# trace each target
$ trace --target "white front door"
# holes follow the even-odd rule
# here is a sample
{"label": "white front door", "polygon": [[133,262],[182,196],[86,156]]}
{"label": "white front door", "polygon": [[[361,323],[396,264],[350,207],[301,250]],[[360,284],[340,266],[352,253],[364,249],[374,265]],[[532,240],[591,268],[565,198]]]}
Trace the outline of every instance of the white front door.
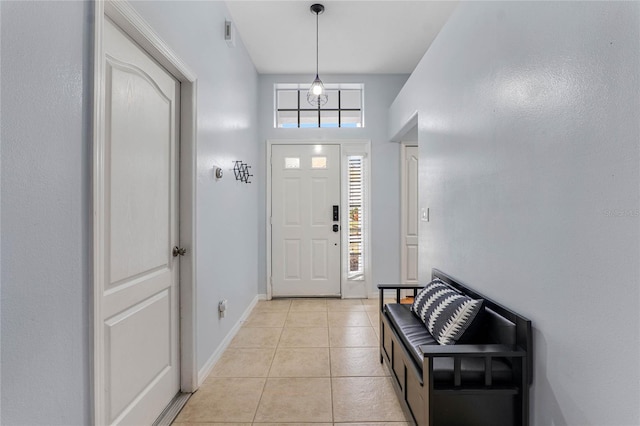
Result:
{"label": "white front door", "polygon": [[340,183],[340,147],[336,145],[273,145],[271,161],[272,179],[271,197],[272,251],[272,293],[273,297],[294,296],[340,296]]}
{"label": "white front door", "polygon": [[401,182],[402,228],[401,255],[401,279],[403,283],[413,284],[418,282],[418,169],[418,146],[405,146],[404,153]]}
{"label": "white front door", "polygon": [[97,395],[104,405],[104,419],[99,423],[140,425],[151,424],[179,391],[180,368],[179,361],[179,303],[178,296],[179,258],[172,256],[172,248],[178,245],[178,153],[179,82],[110,21],[105,19],[104,35],[106,63],[104,151],[103,190],[104,239],[97,243],[103,259],[98,271],[102,276],[98,309],[104,332],[101,374],[102,395]]}

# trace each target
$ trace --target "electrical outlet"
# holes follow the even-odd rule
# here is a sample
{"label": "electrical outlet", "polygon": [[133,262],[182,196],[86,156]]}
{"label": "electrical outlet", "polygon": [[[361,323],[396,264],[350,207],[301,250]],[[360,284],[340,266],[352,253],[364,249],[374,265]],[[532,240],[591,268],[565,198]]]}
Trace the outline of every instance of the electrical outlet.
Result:
{"label": "electrical outlet", "polygon": [[219,318],[224,318],[227,307],[228,300],[224,299],[220,301],[219,300],[218,308],[219,314]]}

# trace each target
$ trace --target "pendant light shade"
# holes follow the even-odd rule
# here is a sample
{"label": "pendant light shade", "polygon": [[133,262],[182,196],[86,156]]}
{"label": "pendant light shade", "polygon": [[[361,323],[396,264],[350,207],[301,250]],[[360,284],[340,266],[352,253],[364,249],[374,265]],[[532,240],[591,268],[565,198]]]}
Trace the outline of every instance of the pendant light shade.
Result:
{"label": "pendant light shade", "polygon": [[311,86],[307,94],[307,99],[310,104],[314,106],[321,106],[327,103],[328,97],[325,89],[323,84],[318,75],[317,75]]}
{"label": "pendant light shade", "polygon": [[310,8],[311,12],[316,15],[316,76],[307,94],[307,101],[313,106],[318,108],[326,103],[328,99],[323,83],[319,77],[318,66],[318,42],[319,38],[318,19],[319,14],[324,13],[324,6],[321,4],[313,4]]}

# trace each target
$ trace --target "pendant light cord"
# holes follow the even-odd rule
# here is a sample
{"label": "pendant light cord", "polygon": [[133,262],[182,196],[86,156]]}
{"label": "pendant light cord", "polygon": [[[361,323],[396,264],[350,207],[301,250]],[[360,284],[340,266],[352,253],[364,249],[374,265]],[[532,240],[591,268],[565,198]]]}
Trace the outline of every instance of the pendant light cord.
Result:
{"label": "pendant light cord", "polygon": [[320,13],[316,12],[316,77],[318,77],[319,73],[319,52],[318,54],[319,48],[319,14]]}
{"label": "pendant light cord", "polygon": [[307,94],[307,101],[319,110],[321,106],[325,104],[328,98],[323,84],[319,76],[319,14],[324,11],[324,6],[321,4],[313,4],[310,8],[312,12],[316,14],[316,75],[311,85]]}

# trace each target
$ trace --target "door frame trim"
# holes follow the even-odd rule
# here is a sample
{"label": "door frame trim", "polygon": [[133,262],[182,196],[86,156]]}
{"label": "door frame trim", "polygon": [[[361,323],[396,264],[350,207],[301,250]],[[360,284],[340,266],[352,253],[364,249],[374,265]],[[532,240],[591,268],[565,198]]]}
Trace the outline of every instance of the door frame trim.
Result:
{"label": "door frame trim", "polygon": [[[340,172],[341,187],[340,200],[344,207],[343,157],[347,154],[354,154],[354,147],[366,157],[367,173],[365,177],[365,192],[369,195],[365,201],[365,217],[371,217],[371,186],[370,182],[371,168],[371,141],[367,139],[267,139],[266,144],[265,167],[266,173],[265,186],[265,203],[266,207],[265,211],[266,277],[267,300],[272,300],[272,255],[271,210],[272,204],[271,200],[272,190],[272,145],[337,145],[341,147],[340,157],[341,161]],[[350,294],[344,268],[344,246],[346,227],[341,236],[342,246],[340,263],[341,267],[340,280],[341,298],[359,297],[366,298],[369,294],[356,295]],[[372,266],[370,261],[371,257],[371,239],[365,236],[364,242],[365,246],[365,278],[363,283],[367,286],[367,291],[371,291],[368,287],[371,287]],[[370,235],[370,220],[365,222],[365,233]],[[343,209],[341,215],[345,217]],[[360,290],[354,286],[355,291]]]}
{"label": "door frame trim", "polygon": [[196,351],[197,340],[196,333],[196,238],[196,161],[197,77],[155,32],[152,28],[133,8],[128,2],[120,0],[99,0],[94,3],[93,63],[92,138],[93,262],[92,282],[93,288],[92,402],[93,424],[100,425],[105,417],[104,394],[104,368],[103,345],[104,331],[102,324],[101,304],[104,272],[102,268],[104,255],[101,248],[105,237],[103,230],[104,175],[105,167],[103,131],[105,127],[105,116],[104,103],[105,98],[104,21],[107,16],[115,23],[181,83],[180,117],[179,226],[179,240],[181,246],[187,248],[189,254],[180,260],[179,294],[180,326],[180,387],[182,392],[194,392],[198,386]]}

